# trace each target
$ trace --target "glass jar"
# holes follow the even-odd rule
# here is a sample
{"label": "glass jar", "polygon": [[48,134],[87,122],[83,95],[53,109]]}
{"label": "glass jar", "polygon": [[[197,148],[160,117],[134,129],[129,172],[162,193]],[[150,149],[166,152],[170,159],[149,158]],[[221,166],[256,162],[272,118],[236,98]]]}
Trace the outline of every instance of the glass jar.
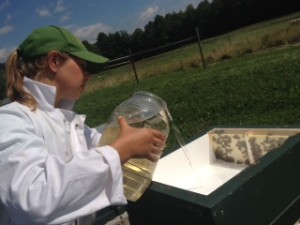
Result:
{"label": "glass jar", "polygon": [[[120,130],[118,122],[119,115],[120,116],[124,117],[130,126],[140,128],[151,128],[156,129],[162,132],[168,137],[170,129],[169,116],[166,102],[159,97],[151,93],[141,91],[135,93],[132,97],[126,100],[116,107],[110,117],[104,129],[100,142],[100,146],[111,144],[119,135]],[[144,158],[132,158],[122,165],[123,174],[124,192],[128,201],[135,201],[140,198],[140,197],[151,183],[153,174],[157,163]]]}

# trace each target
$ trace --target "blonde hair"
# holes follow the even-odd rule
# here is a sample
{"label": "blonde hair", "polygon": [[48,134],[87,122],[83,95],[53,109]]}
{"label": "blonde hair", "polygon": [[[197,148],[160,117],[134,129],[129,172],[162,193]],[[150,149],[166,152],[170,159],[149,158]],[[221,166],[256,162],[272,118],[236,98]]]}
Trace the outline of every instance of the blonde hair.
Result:
{"label": "blonde hair", "polygon": [[[33,111],[37,108],[38,104],[36,100],[29,92],[25,90],[24,85],[24,77],[27,77],[31,79],[35,80],[48,70],[47,55],[42,56],[32,61],[23,62],[22,58],[18,57],[17,51],[14,51],[9,57],[6,63],[6,74],[7,78],[6,87],[6,93],[8,97],[11,101],[16,101],[29,107]],[[63,59],[65,59],[69,56],[65,53],[58,52],[58,55]]]}

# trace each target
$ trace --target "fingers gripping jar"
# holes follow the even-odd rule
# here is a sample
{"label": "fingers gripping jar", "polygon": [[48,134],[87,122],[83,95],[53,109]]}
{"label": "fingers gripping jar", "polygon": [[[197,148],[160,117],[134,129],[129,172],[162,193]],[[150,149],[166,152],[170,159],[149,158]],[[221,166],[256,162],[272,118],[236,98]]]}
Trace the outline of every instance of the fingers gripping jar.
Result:
{"label": "fingers gripping jar", "polygon": [[[142,92],[137,92],[130,98],[119,105],[115,108],[106,125],[100,141],[100,146],[111,144],[119,135],[120,130],[118,122],[119,115],[120,116],[124,117],[130,126],[140,128],[151,128],[156,129],[162,132],[167,136],[169,135],[170,128],[167,105],[161,98],[151,93],[140,91]],[[124,192],[128,201],[137,201],[151,183],[153,174],[157,163],[144,158],[132,158],[122,165],[123,174]]]}

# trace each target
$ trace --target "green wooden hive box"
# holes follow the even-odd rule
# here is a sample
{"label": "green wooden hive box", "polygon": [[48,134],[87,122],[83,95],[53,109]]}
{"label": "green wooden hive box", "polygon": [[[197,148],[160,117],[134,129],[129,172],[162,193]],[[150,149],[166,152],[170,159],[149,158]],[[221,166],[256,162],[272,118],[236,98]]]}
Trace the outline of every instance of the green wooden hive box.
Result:
{"label": "green wooden hive box", "polygon": [[282,128],[278,127],[268,128],[239,128],[215,127],[201,134],[195,139],[187,144],[184,149],[180,148],[166,155],[159,161],[153,178],[153,182],[143,196],[137,202],[129,202],[127,209],[131,225],[174,225],[178,224],[187,225],[197,224],[202,225],[285,225],[294,224],[300,217],[300,134],[300,128]]}

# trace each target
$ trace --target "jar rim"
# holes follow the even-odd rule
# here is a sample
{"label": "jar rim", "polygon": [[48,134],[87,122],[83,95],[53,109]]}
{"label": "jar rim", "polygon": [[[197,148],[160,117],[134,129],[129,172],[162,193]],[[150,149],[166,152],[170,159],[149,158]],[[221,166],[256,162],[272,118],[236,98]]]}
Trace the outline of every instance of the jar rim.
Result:
{"label": "jar rim", "polygon": [[167,105],[165,101],[160,97],[157,95],[150,92],[144,91],[138,91],[133,94],[135,95],[145,95],[155,99],[156,100],[161,104],[159,105],[161,105],[166,109],[167,109]]}

